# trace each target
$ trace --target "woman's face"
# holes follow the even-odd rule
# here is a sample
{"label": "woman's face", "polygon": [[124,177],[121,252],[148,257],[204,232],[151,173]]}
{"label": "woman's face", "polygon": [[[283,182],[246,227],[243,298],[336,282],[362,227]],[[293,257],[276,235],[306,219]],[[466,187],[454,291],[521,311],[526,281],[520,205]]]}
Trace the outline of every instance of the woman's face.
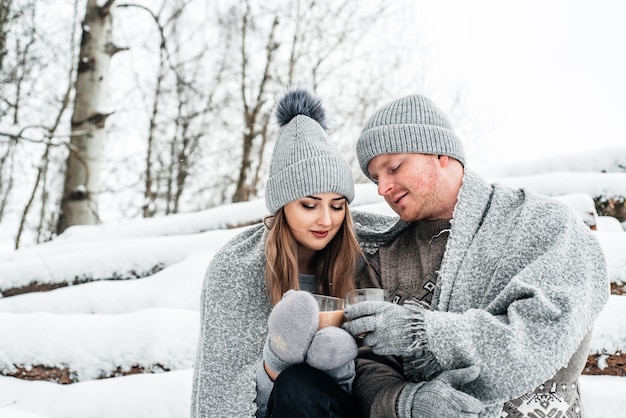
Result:
{"label": "woman's face", "polygon": [[299,247],[303,247],[312,251],[318,251],[323,249],[335,236],[339,230],[346,216],[346,207],[347,203],[344,196],[334,193],[323,193],[304,197],[289,203],[284,206],[284,211],[288,226]]}

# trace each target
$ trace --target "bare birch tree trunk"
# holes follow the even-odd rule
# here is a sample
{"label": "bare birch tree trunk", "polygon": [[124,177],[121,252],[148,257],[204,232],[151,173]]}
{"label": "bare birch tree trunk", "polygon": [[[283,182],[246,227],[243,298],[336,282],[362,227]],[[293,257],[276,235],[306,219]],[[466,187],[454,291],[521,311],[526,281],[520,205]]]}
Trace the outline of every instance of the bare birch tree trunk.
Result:
{"label": "bare birch tree trunk", "polygon": [[11,0],[0,0],[0,69],[4,68],[3,67],[4,58],[6,54],[6,38],[8,31],[8,23],[11,6]]}
{"label": "bare birch tree trunk", "polygon": [[86,16],[84,20],[75,88],[75,106],[71,124],[72,135],[60,214],[57,232],[60,233],[70,226],[77,225],[94,224],[98,222],[97,196],[99,185],[99,174],[105,139],[104,122],[110,114],[106,111],[108,91],[108,70],[111,57],[122,49],[115,46],[112,40],[112,20],[111,9],[115,0],[109,0],[100,7],[97,0],[87,0]]}

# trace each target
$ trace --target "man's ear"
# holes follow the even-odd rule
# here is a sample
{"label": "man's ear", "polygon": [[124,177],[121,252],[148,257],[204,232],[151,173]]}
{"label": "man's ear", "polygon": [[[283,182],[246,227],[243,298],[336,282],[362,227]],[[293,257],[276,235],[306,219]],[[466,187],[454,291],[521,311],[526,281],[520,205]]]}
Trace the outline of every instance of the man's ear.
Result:
{"label": "man's ear", "polygon": [[447,167],[450,161],[449,156],[445,155],[439,155],[437,156],[440,166],[443,168]]}

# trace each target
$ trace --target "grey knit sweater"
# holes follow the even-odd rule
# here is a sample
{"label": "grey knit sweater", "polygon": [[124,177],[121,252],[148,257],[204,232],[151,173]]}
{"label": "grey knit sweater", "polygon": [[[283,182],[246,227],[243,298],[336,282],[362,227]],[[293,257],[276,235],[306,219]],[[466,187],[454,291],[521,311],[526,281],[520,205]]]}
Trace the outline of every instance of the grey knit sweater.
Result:
{"label": "grey knit sweater", "polygon": [[[430,308],[424,314],[423,336],[428,355],[411,365],[425,375],[478,364],[481,369],[481,377],[463,389],[491,406],[482,417],[499,417],[503,403],[529,392],[552,377],[560,369],[566,366],[591,328],[595,318],[606,302],[609,291],[607,271],[603,254],[593,234],[569,209],[553,199],[527,192],[488,184],[471,171],[466,170]],[[396,398],[403,384],[392,371],[385,379],[375,362],[365,359],[357,367],[356,396],[376,397],[382,389],[393,391]],[[409,281],[414,273],[403,269],[405,265],[397,265],[397,276]],[[385,412],[395,416],[393,399],[381,399]],[[379,284],[385,287],[385,276]],[[372,404],[372,411],[381,410]],[[391,254],[391,261],[398,255]]]}

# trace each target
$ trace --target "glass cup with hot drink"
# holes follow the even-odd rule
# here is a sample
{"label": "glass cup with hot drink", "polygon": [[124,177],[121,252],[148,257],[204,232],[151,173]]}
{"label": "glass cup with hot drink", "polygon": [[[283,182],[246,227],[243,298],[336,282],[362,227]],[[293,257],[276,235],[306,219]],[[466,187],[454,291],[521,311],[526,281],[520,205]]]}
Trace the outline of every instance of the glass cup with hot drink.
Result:
{"label": "glass cup with hot drink", "polygon": [[345,320],[344,313],[344,307],[345,303],[344,299],[328,296],[316,294],[312,295],[317,300],[319,311],[319,329],[328,326],[332,326],[341,327],[341,326]]}
{"label": "glass cup with hot drink", "polygon": [[389,291],[385,289],[377,288],[361,288],[359,289],[353,290],[347,293],[346,298],[346,305],[350,305],[364,301],[389,301]]}
{"label": "glass cup with hot drink", "polygon": [[[390,294],[388,290],[379,288],[361,288],[350,291],[346,295],[346,306],[352,305],[360,302],[369,301],[389,301]],[[357,335],[358,338],[363,338],[366,333],[362,333],[364,334]]]}

